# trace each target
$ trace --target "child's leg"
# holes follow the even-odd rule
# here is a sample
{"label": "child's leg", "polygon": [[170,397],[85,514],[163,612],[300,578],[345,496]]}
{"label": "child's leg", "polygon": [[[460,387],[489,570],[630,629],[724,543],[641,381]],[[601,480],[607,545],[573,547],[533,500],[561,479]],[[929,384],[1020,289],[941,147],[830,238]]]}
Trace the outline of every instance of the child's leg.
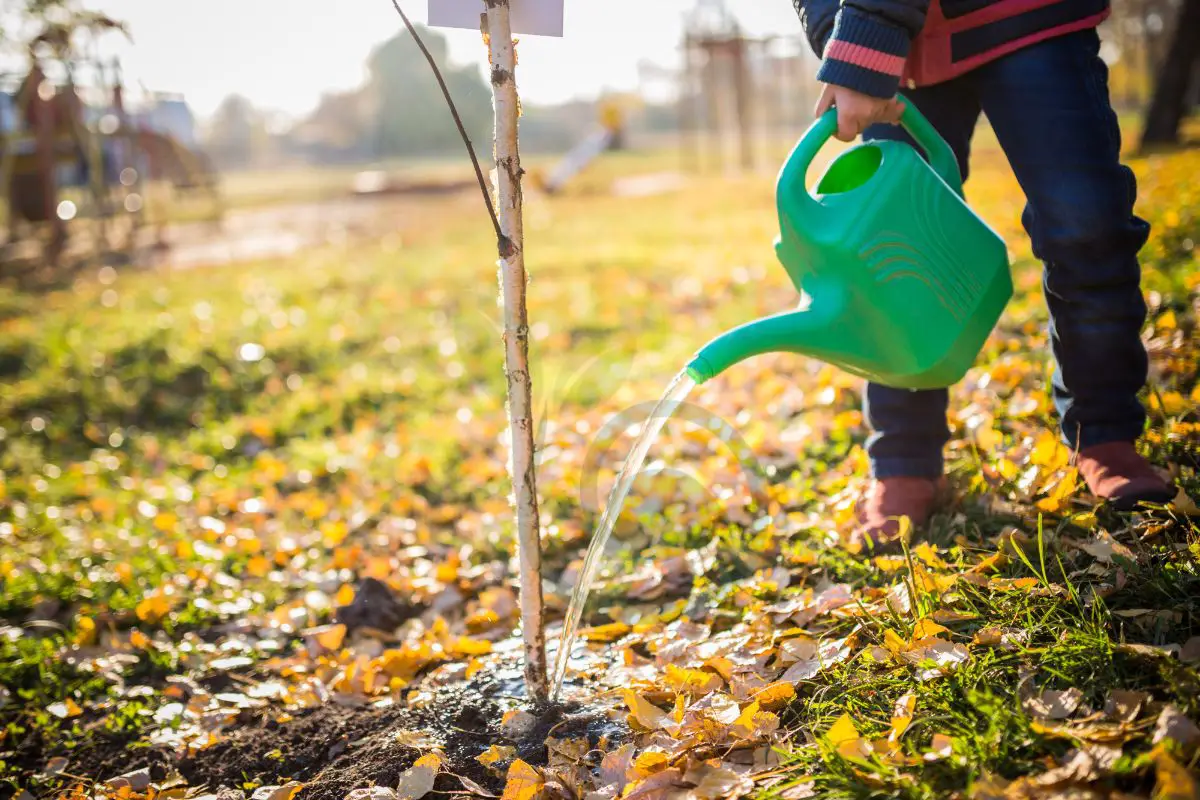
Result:
{"label": "child's leg", "polygon": [[1148,225],[1132,213],[1136,192],[1134,174],[1119,162],[1120,131],[1108,97],[1106,64],[1098,57],[1099,39],[1094,29],[1055,38],[1029,47],[980,68],[972,76],[984,110],[1029,200],[1023,218],[1036,256],[1045,262],[1044,287],[1051,318],[1051,347],[1058,366],[1052,384],[1065,439],[1079,450],[1103,443],[1136,440],[1144,427],[1145,414],[1137,396],[1147,377],[1147,355],[1139,335],[1146,316],[1137,253],[1148,237]]}
{"label": "child's leg", "polygon": [[[909,477],[937,478],[943,474],[943,448],[949,439],[946,415],[949,393],[945,390],[908,391],[869,383],[864,396],[864,413],[872,431],[867,443],[873,474],[876,478]],[[969,83],[962,79],[904,92],[905,97],[911,101],[942,135],[956,154],[964,180],[967,175],[970,143],[980,112],[980,106]],[[864,131],[865,139],[889,139],[913,142],[906,132],[898,126],[878,124]]]}

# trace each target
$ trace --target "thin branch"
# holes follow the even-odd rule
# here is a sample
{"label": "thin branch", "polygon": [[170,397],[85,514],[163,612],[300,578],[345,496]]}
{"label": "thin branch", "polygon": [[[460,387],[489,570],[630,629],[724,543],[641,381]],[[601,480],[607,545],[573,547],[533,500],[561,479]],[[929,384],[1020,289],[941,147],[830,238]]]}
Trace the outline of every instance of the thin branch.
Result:
{"label": "thin branch", "polygon": [[503,234],[484,175],[468,135],[446,84],[433,56],[427,48],[397,0],[391,0],[392,4],[428,62],[439,85],[470,158],[494,228],[500,250],[505,249],[506,238]]}

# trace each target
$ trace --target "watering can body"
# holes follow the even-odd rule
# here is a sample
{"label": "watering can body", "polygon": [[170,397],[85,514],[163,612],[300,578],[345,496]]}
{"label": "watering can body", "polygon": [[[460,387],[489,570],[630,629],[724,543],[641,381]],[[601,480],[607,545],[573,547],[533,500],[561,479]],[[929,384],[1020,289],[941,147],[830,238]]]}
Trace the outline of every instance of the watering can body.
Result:
{"label": "watering can body", "polygon": [[794,148],[779,175],[776,192],[781,232],[774,245],[777,257],[806,301],[801,309],[752,322],[718,337],[699,351],[687,370],[698,383],[755,354],[777,351],[804,353],[886,386],[913,389],[946,387],[958,381],[973,363],[1012,294],[1007,248],[1001,238],[964,203],[957,159],[932,126],[906,101],[902,124],[927,153],[928,162],[908,143],[889,140],[864,142],[848,149],[830,163],[811,194],[804,179],[816,154],[836,130],[836,109],[814,123]]}

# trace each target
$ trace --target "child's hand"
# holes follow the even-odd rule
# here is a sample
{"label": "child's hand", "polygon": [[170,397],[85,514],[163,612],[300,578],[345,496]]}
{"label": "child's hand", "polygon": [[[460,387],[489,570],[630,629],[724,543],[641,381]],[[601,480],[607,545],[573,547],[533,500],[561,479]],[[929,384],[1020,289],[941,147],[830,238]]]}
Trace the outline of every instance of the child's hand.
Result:
{"label": "child's hand", "polygon": [[850,143],[870,125],[881,122],[899,124],[904,105],[896,98],[883,99],[864,94],[845,87],[825,83],[821,96],[815,108],[815,116],[819,117],[832,107],[836,107],[838,119],[838,130],[835,135],[837,139]]}

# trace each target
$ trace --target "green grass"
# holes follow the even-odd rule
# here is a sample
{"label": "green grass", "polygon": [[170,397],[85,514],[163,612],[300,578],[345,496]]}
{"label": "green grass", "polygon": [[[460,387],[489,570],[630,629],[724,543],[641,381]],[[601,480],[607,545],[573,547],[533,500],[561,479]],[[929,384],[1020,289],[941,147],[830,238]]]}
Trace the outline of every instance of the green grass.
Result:
{"label": "green grass", "polygon": [[[400,581],[434,556],[466,544],[469,565],[512,556],[504,444],[505,404],[493,242],[478,197],[429,200],[377,241],[318,249],[291,260],[158,273],[101,270],[64,291],[35,295],[0,290],[0,621],[0,753],[0,785],[42,791],[64,784],[61,778],[34,776],[23,753],[76,753],[111,735],[142,742],[160,728],[166,676],[197,674],[211,659],[244,650],[215,651],[213,631],[235,619],[286,620],[285,650],[298,642],[297,630],[329,621],[332,594],[366,574]],[[1114,518],[1078,496],[1046,501],[1063,464],[1041,464],[1034,448],[1052,424],[1045,388],[1046,340],[1038,274],[1018,224],[1022,199],[1000,153],[984,142],[977,154],[968,196],[1017,251],[1017,297],[969,379],[956,390],[951,470],[960,501],[927,532],[945,566],[924,570],[957,581],[949,591],[918,591],[918,611],[969,615],[946,626],[957,643],[992,625],[1024,632],[1012,650],[972,645],[970,661],[942,679],[918,683],[910,667],[853,660],[796,687],[799,699],[780,711],[786,781],[812,776],[829,797],[945,797],[989,775],[1012,779],[1044,772],[1073,742],[1033,725],[1018,698],[1023,670],[1042,688],[1078,688],[1099,709],[1112,689],[1141,690],[1200,719],[1200,677],[1195,666],[1123,645],[1177,645],[1200,633],[1200,539],[1194,524],[1169,515]],[[775,230],[770,176],[700,176],[667,196],[616,198],[602,191],[615,176],[674,168],[663,155],[633,153],[601,162],[561,198],[529,197],[526,212],[529,300],[547,578],[553,583],[581,552],[596,517],[579,492],[588,452],[600,453],[606,482],[629,437],[595,438],[611,415],[652,400],[698,345],[731,325],[790,306],[796,299],[770,249]],[[649,559],[716,541],[718,557],[694,587],[720,628],[762,613],[761,606],[810,587],[845,580],[863,597],[924,573],[829,544],[829,531],[846,527],[848,493],[861,480],[863,431],[857,382],[794,356],[763,356],[703,387],[689,401],[732,425],[751,457],[694,426],[673,422],[654,453],[686,473],[641,478],[618,531],[619,545],[588,616],[607,622],[632,602],[621,579]],[[1200,152],[1134,159],[1141,190],[1138,210],[1155,225],[1144,255],[1151,310],[1147,331],[1154,362],[1145,450],[1198,499],[1196,393]],[[846,712],[866,737],[886,733],[895,700],[915,691],[917,714],[901,745],[916,764],[852,763],[823,744],[820,736]],[[1155,780],[1146,719],[1098,785],[1146,794]],[[917,614],[816,622],[813,635],[858,635],[860,648],[884,644],[884,630],[909,637]],[[1000,550],[1008,554],[987,577],[1036,579],[1036,589],[1010,591],[961,579],[968,569]],[[1104,530],[1128,546],[1133,558],[1104,565],[1072,544]],[[754,578],[779,563],[789,570],[792,588],[780,592]],[[921,761],[934,733],[954,738],[952,757]],[[70,699],[82,712],[62,719],[44,709]],[[670,607],[690,592],[686,586],[646,603]],[[262,666],[274,653],[250,648],[244,653]]]}

